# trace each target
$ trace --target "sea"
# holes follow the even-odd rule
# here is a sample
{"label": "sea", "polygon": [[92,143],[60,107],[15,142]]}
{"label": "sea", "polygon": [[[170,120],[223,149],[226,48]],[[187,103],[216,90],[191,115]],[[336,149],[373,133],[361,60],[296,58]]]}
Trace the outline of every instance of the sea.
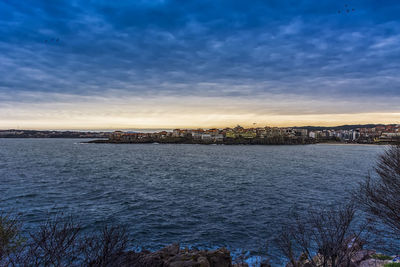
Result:
{"label": "sea", "polygon": [[248,145],[135,144],[87,144],[85,139],[0,139],[0,211],[17,214],[23,224],[24,231],[29,232],[52,216],[70,215],[80,222],[86,231],[96,230],[107,224],[121,224],[128,228],[132,241],[130,247],[155,250],[172,243],[179,242],[181,246],[211,249],[224,246],[237,255],[245,254],[251,258],[266,255],[267,251],[276,262],[279,258],[279,253],[273,245],[273,240],[279,235],[282,226],[290,220],[294,210],[301,214],[313,207],[324,208],[346,201],[364,178],[373,171],[378,155],[384,151],[385,146],[365,145],[342,145],[330,144],[274,146]]}

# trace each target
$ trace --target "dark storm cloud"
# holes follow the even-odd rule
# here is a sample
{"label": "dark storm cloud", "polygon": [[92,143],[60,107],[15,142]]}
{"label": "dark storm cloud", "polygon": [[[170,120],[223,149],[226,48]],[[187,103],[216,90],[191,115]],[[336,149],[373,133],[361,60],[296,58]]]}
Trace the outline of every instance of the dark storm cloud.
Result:
{"label": "dark storm cloud", "polygon": [[[285,94],[324,98],[344,99],[361,96],[366,97],[383,96],[400,98],[400,81],[397,77],[400,66],[400,3],[393,1],[352,0],[348,1],[236,1],[232,0],[210,1],[159,0],[109,1],[0,1],[0,98],[7,96],[7,100],[24,101],[20,92],[26,92],[27,102],[35,92],[47,92],[77,95],[97,95],[111,91],[120,95],[170,95],[245,97],[269,94]],[[346,12],[345,4],[356,11]],[[58,37],[60,42],[50,41]]]}

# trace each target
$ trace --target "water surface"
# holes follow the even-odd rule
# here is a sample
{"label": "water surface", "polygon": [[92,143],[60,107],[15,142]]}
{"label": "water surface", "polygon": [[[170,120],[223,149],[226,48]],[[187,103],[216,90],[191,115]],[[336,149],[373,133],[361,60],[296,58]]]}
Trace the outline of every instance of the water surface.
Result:
{"label": "water surface", "polygon": [[256,254],[262,253],[263,246],[276,235],[282,223],[288,219],[290,209],[295,205],[301,213],[310,206],[327,206],[344,200],[347,196],[346,191],[355,187],[373,167],[377,154],[383,150],[382,146],[361,145],[252,146],[195,145],[117,144],[81,144],[82,139],[0,139],[0,210],[19,212],[28,230],[52,215],[61,211],[78,217],[88,229],[94,229],[106,223],[121,223],[127,225],[137,245],[152,249],[177,241],[184,245],[212,248],[218,246],[226,246],[233,250],[244,249]]}

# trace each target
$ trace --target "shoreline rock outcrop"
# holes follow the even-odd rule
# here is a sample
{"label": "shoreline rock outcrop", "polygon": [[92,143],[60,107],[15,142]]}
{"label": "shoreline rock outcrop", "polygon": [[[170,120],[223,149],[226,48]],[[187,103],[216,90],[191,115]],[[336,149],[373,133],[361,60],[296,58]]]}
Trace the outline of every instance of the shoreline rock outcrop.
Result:
{"label": "shoreline rock outcrop", "polygon": [[232,260],[229,250],[225,248],[220,248],[215,250],[211,250],[181,249],[179,244],[173,244],[154,252],[144,250],[140,252],[127,252],[116,262],[116,266],[149,267],[222,267],[233,267]]}
{"label": "shoreline rock outcrop", "polygon": [[[356,252],[351,258],[349,265],[345,265],[351,267],[383,267],[387,264],[393,263],[396,256],[384,256],[380,254],[377,254],[375,250],[362,249],[362,250]],[[296,266],[291,263],[286,264],[286,267],[313,267],[314,266],[303,254],[296,263]],[[323,257],[318,254],[312,259],[316,264],[323,261],[318,257]]]}

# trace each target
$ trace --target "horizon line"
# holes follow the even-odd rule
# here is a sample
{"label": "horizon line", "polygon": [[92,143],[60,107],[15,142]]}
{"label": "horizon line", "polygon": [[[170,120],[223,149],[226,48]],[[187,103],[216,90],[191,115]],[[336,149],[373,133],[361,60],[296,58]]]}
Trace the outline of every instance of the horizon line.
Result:
{"label": "horizon line", "polygon": [[39,128],[33,129],[26,128],[22,129],[16,128],[0,129],[0,131],[12,131],[10,130],[19,131],[83,131],[81,132],[88,131],[86,132],[94,131],[101,132],[101,131],[105,132],[110,131],[123,131],[144,130],[148,131],[161,130],[188,129],[188,130],[205,129],[215,129],[234,128],[238,126],[245,128],[257,128],[270,127],[275,128],[273,127],[280,128],[307,128],[311,127],[318,128],[333,128],[349,126],[359,127],[362,128],[362,126],[389,126],[391,125],[400,126],[400,123],[368,123],[364,124],[348,124],[332,125],[324,126],[318,125],[286,126],[274,126],[264,125],[242,126],[239,123],[235,126],[211,127],[175,127],[171,128],[165,127],[131,128],[92,128],[86,129],[82,128],[68,129],[53,129],[49,128],[37,129]]}

